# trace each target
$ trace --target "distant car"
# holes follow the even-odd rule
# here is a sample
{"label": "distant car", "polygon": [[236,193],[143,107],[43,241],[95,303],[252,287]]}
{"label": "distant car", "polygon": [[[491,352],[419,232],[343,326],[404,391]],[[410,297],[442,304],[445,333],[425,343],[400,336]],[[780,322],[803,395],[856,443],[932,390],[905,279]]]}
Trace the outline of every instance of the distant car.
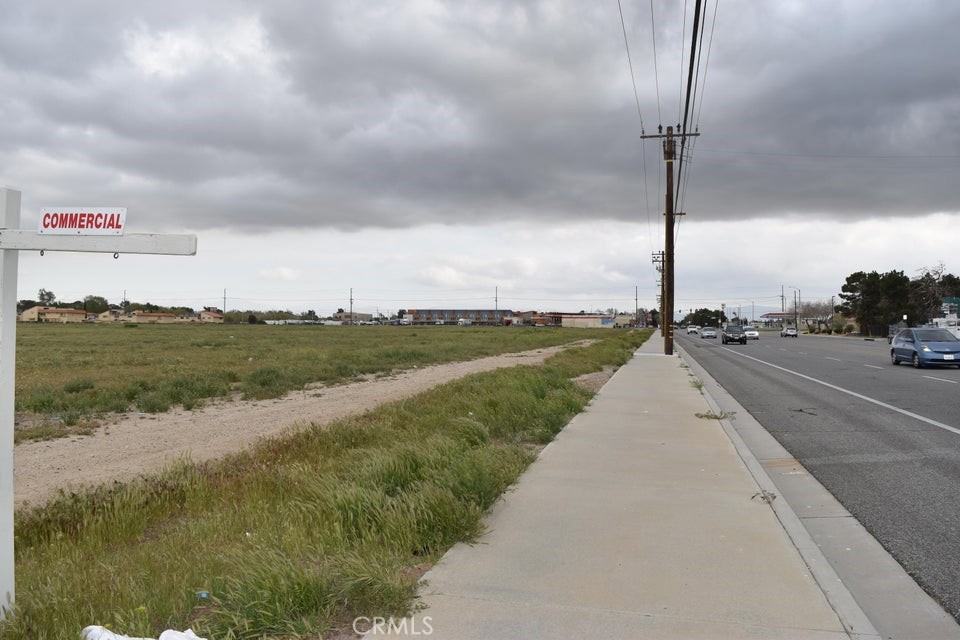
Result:
{"label": "distant car", "polygon": [[705,326],[700,329],[700,335],[701,339],[708,338],[717,338],[717,332],[715,328],[707,326]]}
{"label": "distant car", "polygon": [[689,325],[687,328],[687,334],[696,334],[700,331],[700,327],[696,325]]}
{"label": "distant car", "polygon": [[916,369],[931,365],[953,365],[960,366],[960,340],[949,331],[941,328],[915,328],[901,330],[892,338],[890,355],[892,364],[897,365],[901,362],[910,362]]}
{"label": "distant car", "polygon": [[780,332],[780,337],[792,337],[797,338],[798,334],[797,329],[793,327],[784,327]]}
{"label": "distant car", "polygon": [[747,339],[758,340],[759,338],[759,332],[756,327],[747,325],[743,327],[744,332],[746,335]]}
{"label": "distant car", "polygon": [[731,342],[738,342],[745,345],[747,344],[747,337],[743,327],[737,324],[729,324],[724,327],[722,334],[722,343],[727,344]]}

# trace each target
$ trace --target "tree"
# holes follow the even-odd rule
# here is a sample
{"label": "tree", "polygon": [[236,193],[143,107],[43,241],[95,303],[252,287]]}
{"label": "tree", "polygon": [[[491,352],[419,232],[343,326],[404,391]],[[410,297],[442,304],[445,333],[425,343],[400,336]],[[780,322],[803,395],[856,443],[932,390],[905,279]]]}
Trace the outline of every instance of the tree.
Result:
{"label": "tree", "polygon": [[41,288],[38,292],[38,301],[41,305],[46,306],[50,306],[54,304],[56,300],[55,294],[51,291]]}
{"label": "tree", "polygon": [[944,298],[953,297],[960,297],[960,279],[950,273],[944,273],[945,267],[942,262],[932,268],[923,268],[919,277],[910,282],[910,299],[917,315],[916,323],[928,323],[932,318],[940,316]]}
{"label": "tree", "polygon": [[945,297],[960,298],[960,278],[952,274],[944,274],[941,280]]}
{"label": "tree", "polygon": [[92,295],[87,295],[83,301],[83,308],[89,313],[99,314],[108,310],[110,306],[108,301],[104,297]]}
{"label": "tree", "polygon": [[148,302],[142,303],[131,302],[125,307],[129,311],[141,311],[151,313],[156,313],[161,311],[161,308],[157,305]]}
{"label": "tree", "polygon": [[713,326],[724,323],[727,319],[725,314],[721,317],[722,312],[715,309],[701,308],[690,312],[681,320],[681,324],[692,324],[700,326]]}
{"label": "tree", "polygon": [[834,310],[849,317],[855,317],[860,325],[861,331],[869,335],[886,335],[887,326],[899,322],[904,314],[915,320],[916,315],[910,301],[910,279],[901,271],[892,271],[882,274],[875,271],[868,273],[860,271],[848,276],[840,294],[842,301]]}
{"label": "tree", "polygon": [[34,307],[39,306],[39,302],[35,300],[26,299],[22,299],[17,302],[17,312],[21,313],[26,310]]}
{"label": "tree", "polygon": [[828,322],[833,313],[830,301],[826,300],[818,301],[803,301],[800,310],[800,317],[807,320],[816,319],[816,324],[815,328],[820,329],[829,327]]}
{"label": "tree", "polygon": [[193,316],[197,315],[196,311],[192,307],[180,306],[178,307],[171,307],[167,309],[167,311],[176,315],[181,316]]}

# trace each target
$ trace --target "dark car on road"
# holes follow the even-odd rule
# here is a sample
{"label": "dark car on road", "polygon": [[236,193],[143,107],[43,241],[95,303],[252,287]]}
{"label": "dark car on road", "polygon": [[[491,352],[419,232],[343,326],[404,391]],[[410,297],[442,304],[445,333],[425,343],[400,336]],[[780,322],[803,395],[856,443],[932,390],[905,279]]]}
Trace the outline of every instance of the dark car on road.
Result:
{"label": "dark car on road", "polygon": [[960,340],[949,331],[941,328],[914,328],[900,330],[892,339],[890,355],[892,364],[897,365],[901,362],[909,362],[916,368],[920,368],[930,365],[953,365],[960,366]]}
{"label": "dark car on road", "polygon": [[742,326],[734,324],[731,324],[724,327],[722,335],[722,343],[726,344],[730,342],[738,342],[745,345],[747,344],[747,336]]}

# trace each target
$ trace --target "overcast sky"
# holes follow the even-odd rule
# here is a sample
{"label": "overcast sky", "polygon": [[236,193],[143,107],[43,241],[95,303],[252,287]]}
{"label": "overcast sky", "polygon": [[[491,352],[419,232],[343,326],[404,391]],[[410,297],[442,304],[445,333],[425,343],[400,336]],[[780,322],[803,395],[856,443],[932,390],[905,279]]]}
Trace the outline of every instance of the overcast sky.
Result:
{"label": "overcast sky", "polygon": [[[66,302],[92,295],[165,305],[222,306],[232,309],[314,309],[323,316],[348,305],[351,287],[357,312],[434,306],[572,311],[656,306],[657,284],[650,253],[663,249],[663,164],[659,143],[640,136],[680,121],[693,2],[654,1],[622,0],[629,60],[618,5],[614,1],[355,1],[185,2],[0,0],[0,185],[22,191],[22,228],[35,228],[42,206],[125,206],[128,232],[195,233],[199,242],[195,258],[21,253],[18,298],[35,298],[41,286]],[[960,47],[955,36],[960,4],[951,0],[897,2],[710,0],[697,97],[689,124],[700,132],[687,161],[677,245],[676,308],[734,306],[758,315],[801,291],[803,299],[830,299],[854,270],[901,270],[911,277],[939,264],[960,275]]]}

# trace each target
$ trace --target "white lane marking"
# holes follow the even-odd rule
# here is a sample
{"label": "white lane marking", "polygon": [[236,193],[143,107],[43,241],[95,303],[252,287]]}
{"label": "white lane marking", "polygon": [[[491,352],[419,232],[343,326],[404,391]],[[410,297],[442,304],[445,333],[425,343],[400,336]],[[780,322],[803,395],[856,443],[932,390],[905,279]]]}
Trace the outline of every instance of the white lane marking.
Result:
{"label": "white lane marking", "polygon": [[960,384],[956,381],[954,380],[938,378],[939,377],[928,376],[924,375],[926,376],[922,376],[922,377],[933,380],[955,384]]}
{"label": "white lane marking", "polygon": [[729,352],[781,371],[846,394],[909,417],[953,433],[960,435],[960,429],[925,417],[869,397],[792,370],[767,362],[726,347],[720,347]]}
{"label": "white lane marking", "polygon": [[842,362],[842,360],[838,358],[830,357],[826,357],[826,359],[835,361],[840,362]]}
{"label": "white lane marking", "polygon": [[877,369],[883,369],[884,367],[877,366],[873,365],[865,364],[863,366],[865,367]]}

